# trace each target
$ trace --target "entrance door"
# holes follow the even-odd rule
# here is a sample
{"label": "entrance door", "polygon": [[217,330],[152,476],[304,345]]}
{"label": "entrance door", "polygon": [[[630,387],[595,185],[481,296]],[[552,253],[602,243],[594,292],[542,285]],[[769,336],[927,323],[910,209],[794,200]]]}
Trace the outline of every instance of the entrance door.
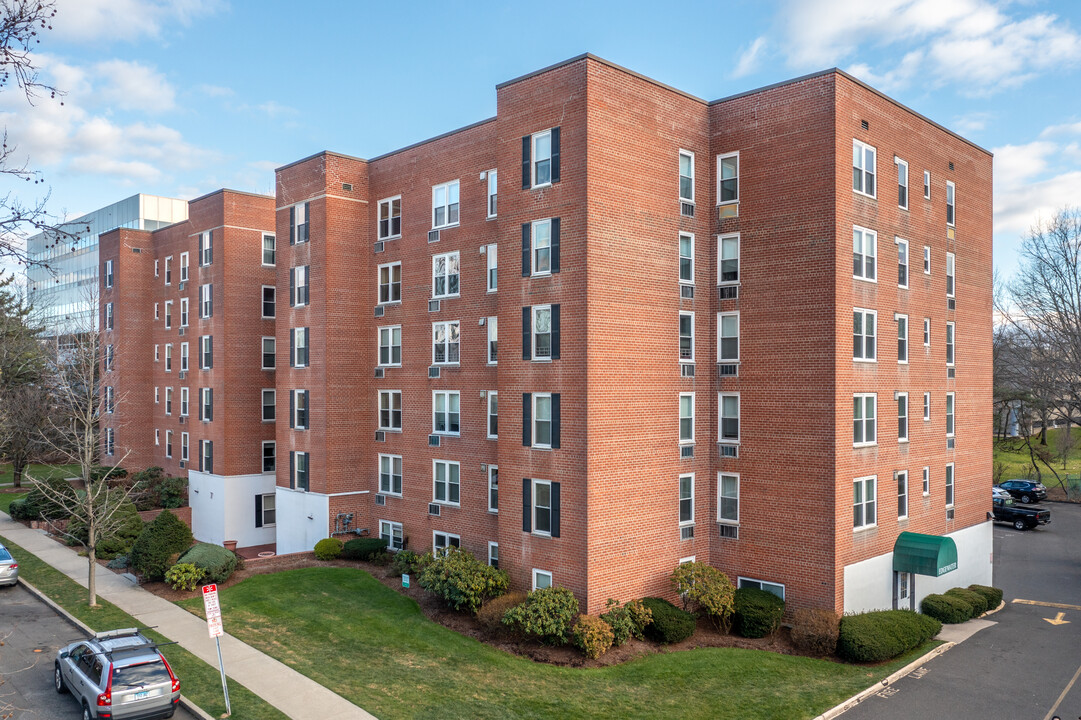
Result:
{"label": "entrance door", "polygon": [[893,609],[915,609],[914,600],[914,577],[912,573],[895,571],[894,576]]}

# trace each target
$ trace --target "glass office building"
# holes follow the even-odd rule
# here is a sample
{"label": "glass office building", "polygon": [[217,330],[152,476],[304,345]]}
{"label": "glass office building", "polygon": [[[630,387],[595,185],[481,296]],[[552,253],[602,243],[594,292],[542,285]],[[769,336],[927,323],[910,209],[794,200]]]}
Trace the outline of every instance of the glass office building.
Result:
{"label": "glass office building", "polygon": [[76,236],[59,238],[49,233],[40,233],[28,239],[27,250],[31,263],[26,272],[28,298],[42,319],[47,334],[59,335],[98,327],[97,288],[99,271],[98,246],[99,235],[118,228],[153,230],[187,219],[188,204],[186,200],[139,194],[64,223],[62,229]]}

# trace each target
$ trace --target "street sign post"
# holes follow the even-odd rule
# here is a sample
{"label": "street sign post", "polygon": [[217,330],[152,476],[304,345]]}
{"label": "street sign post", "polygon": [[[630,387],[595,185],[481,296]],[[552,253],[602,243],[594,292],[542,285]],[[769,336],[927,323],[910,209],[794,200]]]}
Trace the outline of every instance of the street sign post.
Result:
{"label": "street sign post", "polygon": [[209,584],[202,587],[204,606],[210,637],[214,638],[216,643],[221,678],[226,708],[226,716],[231,715],[231,710],[226,675],[223,662],[220,644],[220,637],[224,634],[222,621],[222,617],[216,584]]}

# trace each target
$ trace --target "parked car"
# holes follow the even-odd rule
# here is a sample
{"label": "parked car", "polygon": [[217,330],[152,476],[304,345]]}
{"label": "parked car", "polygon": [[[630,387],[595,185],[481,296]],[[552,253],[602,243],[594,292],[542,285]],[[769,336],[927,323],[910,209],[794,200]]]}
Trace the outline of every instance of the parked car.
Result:
{"label": "parked car", "polygon": [[0,586],[11,585],[15,585],[18,580],[18,564],[9,551],[0,543]]}
{"label": "parked car", "polygon": [[1042,483],[1016,479],[1001,482],[997,487],[1007,491],[1010,495],[1019,500],[1023,503],[1027,504],[1046,499],[1047,495],[1046,488]]}
{"label": "parked car", "polygon": [[74,642],[60,649],[54,664],[54,686],[58,693],[71,692],[81,707],[83,720],[106,718],[114,720],[149,720],[172,717],[180,699],[180,683],[156,645],[136,628],[98,632],[93,638]]}
{"label": "parked car", "polygon": [[1051,523],[1051,515],[1049,510],[1041,507],[1022,507],[1015,504],[1013,496],[1007,491],[997,488],[993,488],[993,517],[996,522],[1006,522],[1012,524],[1015,529],[1020,530],[1032,529],[1039,525]]}

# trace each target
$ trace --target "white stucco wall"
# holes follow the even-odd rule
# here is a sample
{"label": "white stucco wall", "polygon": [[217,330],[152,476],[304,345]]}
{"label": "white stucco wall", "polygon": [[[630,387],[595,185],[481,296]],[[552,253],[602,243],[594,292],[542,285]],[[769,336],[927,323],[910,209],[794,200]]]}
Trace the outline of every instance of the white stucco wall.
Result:
{"label": "white stucco wall", "polygon": [[[941,593],[954,587],[965,587],[971,584],[992,585],[993,535],[991,522],[985,522],[947,535],[956,543],[958,558],[958,568],[937,578],[921,575],[914,575],[914,592],[916,607],[927,594]],[[847,566],[844,570],[844,609],[846,613],[892,608],[893,596],[893,553],[892,552]]]}
{"label": "white stucco wall", "polygon": [[271,473],[239,476],[222,476],[193,471],[189,471],[189,502],[192,508],[192,528],[195,540],[220,545],[226,540],[236,540],[239,547],[244,547],[274,543],[276,538],[275,527],[259,528],[255,527],[255,495],[275,493],[275,475]]}
{"label": "white stucco wall", "polygon": [[277,515],[277,554],[311,551],[318,540],[328,537],[329,517],[329,495],[294,490],[282,487],[276,487]]}

